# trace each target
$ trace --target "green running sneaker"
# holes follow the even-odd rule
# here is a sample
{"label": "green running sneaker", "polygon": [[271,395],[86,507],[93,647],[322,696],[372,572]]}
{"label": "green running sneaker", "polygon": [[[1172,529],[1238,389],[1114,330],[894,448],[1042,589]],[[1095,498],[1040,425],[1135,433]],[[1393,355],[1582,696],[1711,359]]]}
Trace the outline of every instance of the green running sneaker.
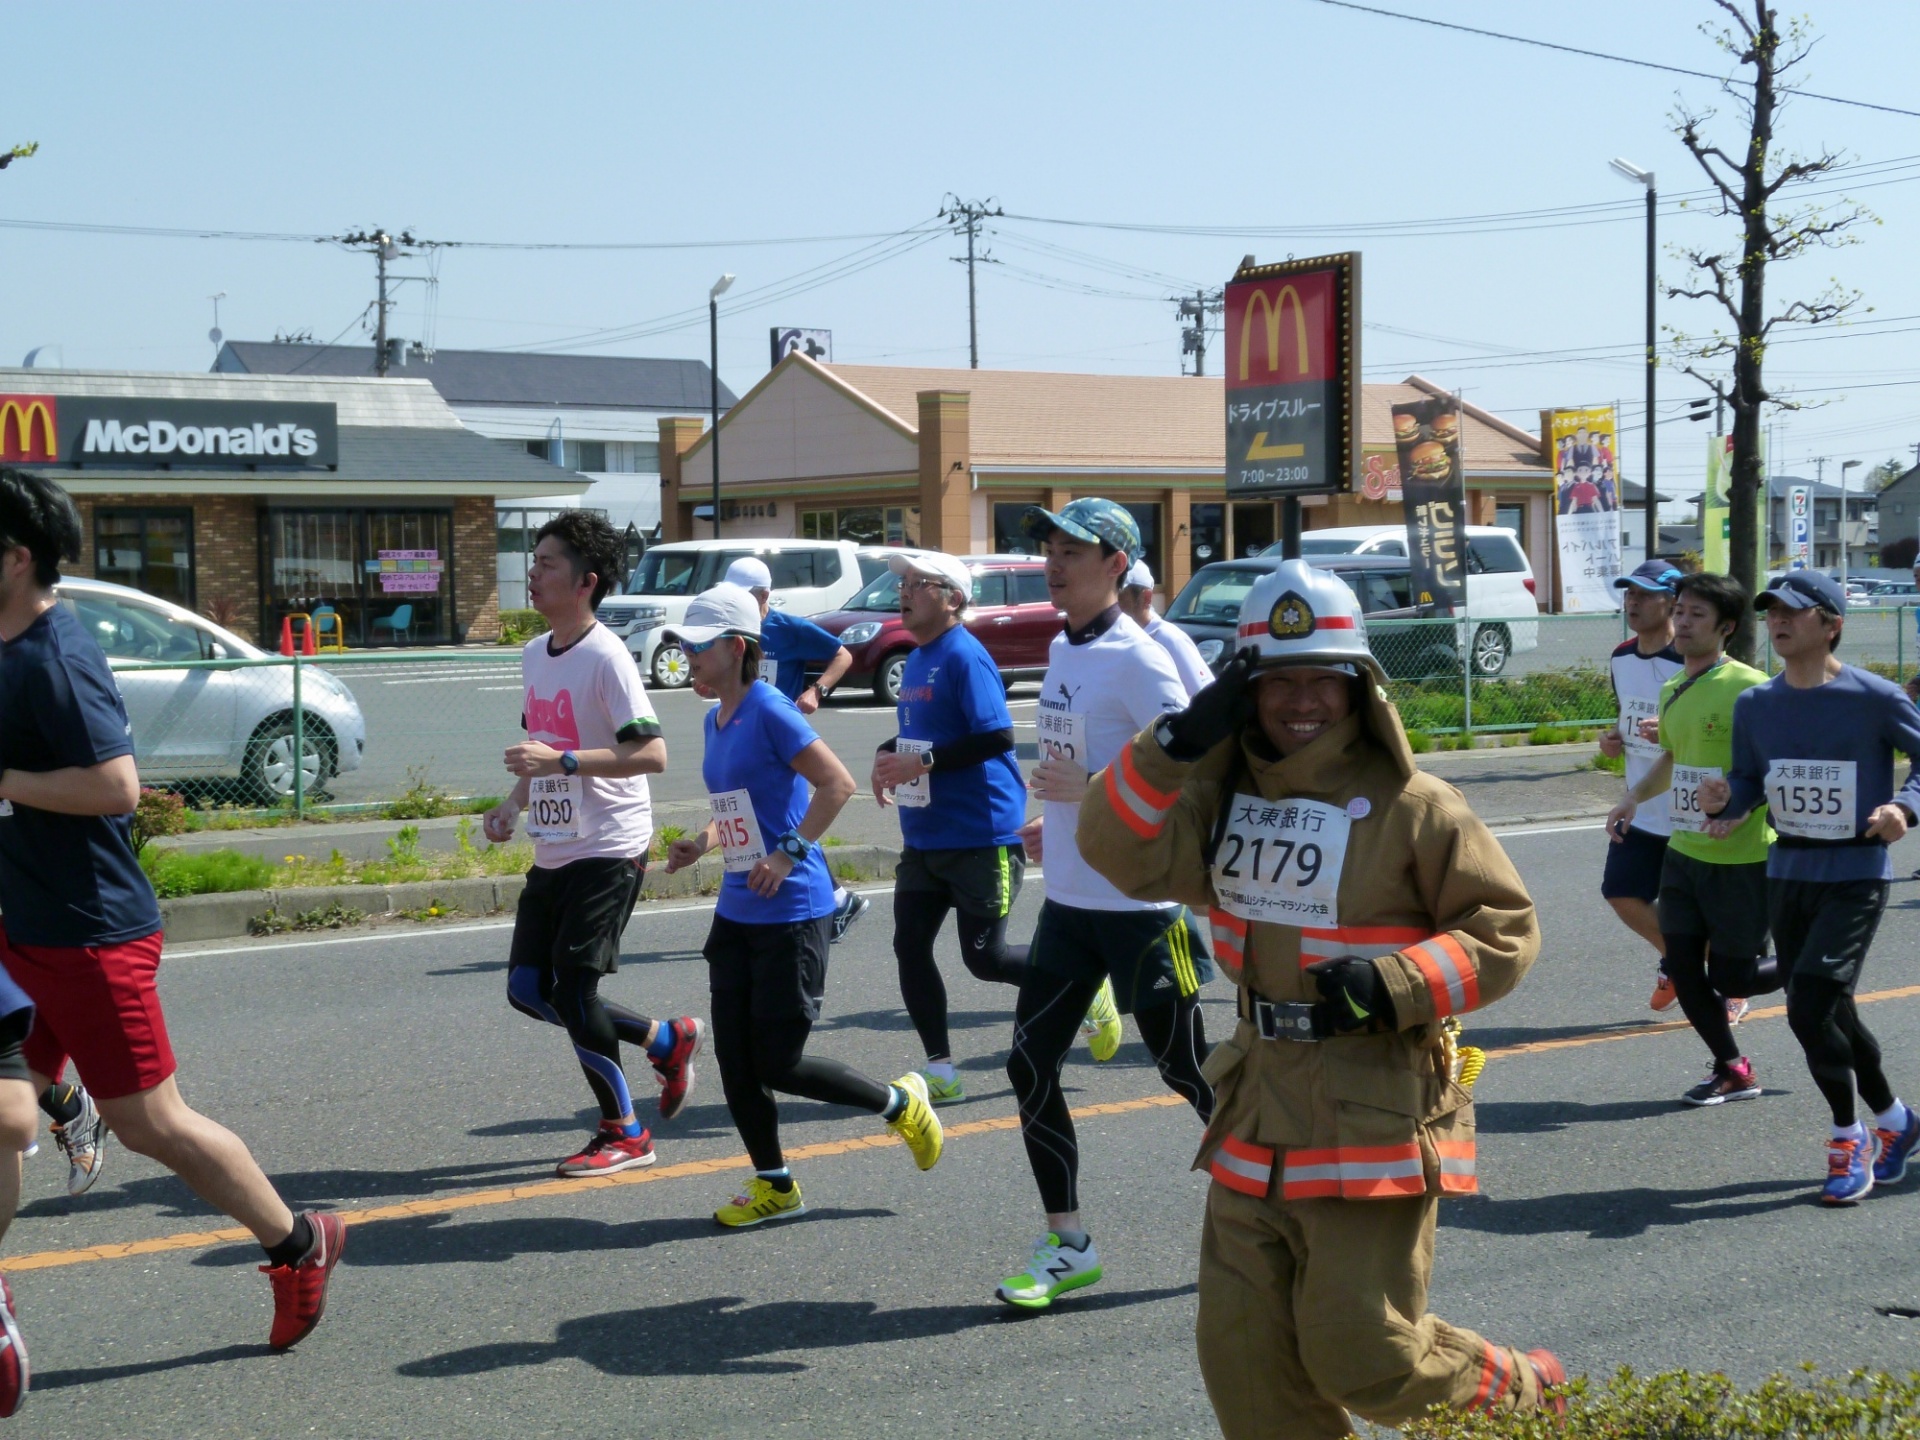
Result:
{"label": "green running sneaker", "polygon": [[1038,1240],[1027,1270],[1002,1280],[996,1291],[997,1299],[1016,1307],[1033,1310],[1048,1309],[1053,1300],[1073,1290],[1092,1285],[1101,1279],[1103,1271],[1091,1239],[1084,1250],[1076,1250],[1060,1243],[1057,1235],[1050,1233]]}
{"label": "green running sneaker", "polygon": [[800,1187],[796,1181],[788,1191],[780,1192],[763,1176],[755,1175],[749,1179],[745,1193],[738,1195],[714,1212],[715,1221],[723,1227],[742,1228],[769,1221],[793,1218],[806,1212]]}
{"label": "green running sneaker", "polygon": [[951,1082],[924,1070],[921,1074],[927,1087],[929,1103],[935,1107],[960,1103],[966,1098],[962,1083],[957,1075]]}
{"label": "green running sneaker", "polygon": [[907,1104],[896,1118],[885,1123],[906,1143],[920,1170],[930,1170],[940,1159],[943,1147],[943,1132],[941,1124],[931,1107],[926,1079],[914,1071],[892,1082],[907,1094]]}
{"label": "green running sneaker", "polygon": [[1101,986],[1090,1004],[1081,1026],[1081,1034],[1088,1038],[1089,1047],[1094,1059],[1099,1062],[1108,1061],[1117,1053],[1123,1034],[1121,1017],[1117,1009],[1110,979],[1103,979]]}

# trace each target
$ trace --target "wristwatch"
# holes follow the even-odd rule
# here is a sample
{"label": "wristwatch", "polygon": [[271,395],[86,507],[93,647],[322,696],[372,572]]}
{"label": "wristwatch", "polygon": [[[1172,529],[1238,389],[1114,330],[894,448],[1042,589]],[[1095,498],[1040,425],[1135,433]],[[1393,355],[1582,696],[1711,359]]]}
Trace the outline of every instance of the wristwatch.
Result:
{"label": "wristwatch", "polygon": [[1159,744],[1163,751],[1169,751],[1173,741],[1172,732],[1170,726],[1170,716],[1159,720],[1155,725],[1152,732],[1155,741]]}
{"label": "wristwatch", "polygon": [[577,773],[579,763],[577,757],[573,751],[567,750],[562,752],[559,758],[559,762],[562,772],[566,775],[571,776]]}
{"label": "wristwatch", "polygon": [[790,830],[779,838],[776,844],[777,850],[786,856],[796,865],[804,861],[810,853],[812,845],[795,831]]}
{"label": "wristwatch", "polygon": [[930,748],[920,753],[921,769],[925,772],[929,772],[935,767],[934,751]]}

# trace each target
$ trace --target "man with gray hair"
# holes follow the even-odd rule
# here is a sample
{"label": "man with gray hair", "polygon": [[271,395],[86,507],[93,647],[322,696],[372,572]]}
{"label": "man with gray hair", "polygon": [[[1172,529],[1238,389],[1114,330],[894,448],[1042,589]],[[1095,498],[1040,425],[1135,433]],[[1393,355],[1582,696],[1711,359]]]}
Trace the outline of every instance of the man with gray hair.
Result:
{"label": "man with gray hair", "polygon": [[1132,563],[1119,594],[1120,609],[1168,652],[1190,697],[1214,679],[1212,673],[1195,644],[1185,631],[1165,620],[1153,607],[1155,578],[1143,559]]}

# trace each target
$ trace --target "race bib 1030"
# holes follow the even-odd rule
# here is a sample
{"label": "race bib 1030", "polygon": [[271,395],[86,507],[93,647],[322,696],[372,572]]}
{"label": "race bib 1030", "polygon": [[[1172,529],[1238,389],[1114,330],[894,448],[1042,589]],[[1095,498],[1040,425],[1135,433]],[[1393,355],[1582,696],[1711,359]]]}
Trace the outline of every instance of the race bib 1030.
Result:
{"label": "race bib 1030", "polygon": [[580,811],[582,784],[580,775],[561,775],[530,778],[526,830],[528,837],[537,842],[573,841],[580,838]]}

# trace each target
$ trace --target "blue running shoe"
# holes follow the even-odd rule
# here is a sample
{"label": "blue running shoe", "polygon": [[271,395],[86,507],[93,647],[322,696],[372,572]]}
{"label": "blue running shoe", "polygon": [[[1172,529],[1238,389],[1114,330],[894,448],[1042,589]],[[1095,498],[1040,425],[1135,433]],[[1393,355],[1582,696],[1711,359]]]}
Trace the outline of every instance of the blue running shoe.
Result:
{"label": "blue running shoe", "polygon": [[1909,1107],[1905,1129],[1898,1133],[1878,1128],[1873,1132],[1878,1142],[1878,1156],[1873,1165],[1874,1184],[1884,1186],[1899,1184],[1906,1176],[1909,1158],[1916,1144],[1920,1144],[1920,1114]]}
{"label": "blue running shoe", "polygon": [[1871,1137],[1863,1132],[1857,1137],[1830,1139],[1828,1146],[1829,1173],[1821,1194],[1822,1202],[1829,1205],[1852,1205],[1870,1193],[1874,1183],[1873,1147]]}

